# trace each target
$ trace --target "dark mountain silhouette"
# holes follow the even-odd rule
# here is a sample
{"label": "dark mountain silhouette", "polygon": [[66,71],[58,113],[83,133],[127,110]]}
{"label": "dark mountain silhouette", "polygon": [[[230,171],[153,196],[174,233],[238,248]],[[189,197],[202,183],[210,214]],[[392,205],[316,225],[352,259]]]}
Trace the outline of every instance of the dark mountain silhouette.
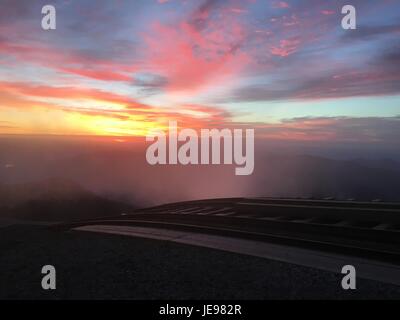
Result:
{"label": "dark mountain silhouette", "polygon": [[99,217],[103,216],[118,215],[125,211],[133,210],[134,206],[108,199],[95,194],[84,189],[78,184],[67,180],[49,179],[43,181],[12,185],[0,185],[0,208],[1,216],[20,219],[52,221],[69,221],[79,219],[86,219]]}

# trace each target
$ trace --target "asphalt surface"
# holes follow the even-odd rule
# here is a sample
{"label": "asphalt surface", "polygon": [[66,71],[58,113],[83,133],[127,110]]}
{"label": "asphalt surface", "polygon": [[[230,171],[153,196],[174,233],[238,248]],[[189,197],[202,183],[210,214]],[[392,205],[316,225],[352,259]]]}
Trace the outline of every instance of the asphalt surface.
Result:
{"label": "asphalt surface", "polygon": [[170,204],[123,214],[119,217],[108,217],[87,221],[82,221],[65,226],[66,229],[80,226],[102,224],[108,225],[131,226],[168,229],[254,240],[287,245],[377,260],[400,265],[400,205],[389,203],[366,203],[362,202],[322,200],[275,199],[249,198],[236,198],[232,199],[217,199]]}
{"label": "asphalt surface", "polygon": [[[61,231],[57,229],[41,226],[12,225],[0,228],[0,299],[202,299],[400,299],[400,287],[358,278],[356,291],[344,291],[340,285],[342,275],[292,264],[205,248],[161,241],[67,230]],[[55,265],[57,272],[57,289],[53,291],[44,291],[41,287],[41,267],[47,264]]]}

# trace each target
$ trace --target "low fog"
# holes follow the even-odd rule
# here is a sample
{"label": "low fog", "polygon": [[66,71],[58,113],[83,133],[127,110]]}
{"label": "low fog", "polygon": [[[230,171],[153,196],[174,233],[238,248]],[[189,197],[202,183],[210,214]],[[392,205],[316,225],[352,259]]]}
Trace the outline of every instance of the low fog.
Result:
{"label": "low fog", "polygon": [[142,207],[170,202],[209,198],[259,196],[282,197],[307,197],[367,200],[380,199],[388,201],[400,201],[400,172],[398,148],[379,145],[286,142],[256,141],[255,170],[251,176],[235,176],[235,165],[161,165],[152,166],[147,164],[145,154],[146,145],[144,139],[88,138],[5,136],[0,139],[0,206],[3,214],[22,205],[32,208],[32,201],[56,201],[53,207],[61,203],[68,203],[68,210],[76,210],[70,205],[80,199],[85,199],[87,210],[97,210],[93,203],[104,202],[101,207],[107,209],[106,200],[111,211]]}

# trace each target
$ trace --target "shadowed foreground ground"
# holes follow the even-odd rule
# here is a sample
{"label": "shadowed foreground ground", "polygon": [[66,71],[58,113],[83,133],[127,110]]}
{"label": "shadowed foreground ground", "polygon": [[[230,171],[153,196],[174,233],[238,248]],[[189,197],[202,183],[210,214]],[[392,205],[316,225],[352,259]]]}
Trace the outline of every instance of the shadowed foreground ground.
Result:
{"label": "shadowed foreground ground", "polygon": [[[300,266],[209,249],[151,240],[78,232],[61,232],[42,227],[21,225],[0,228],[0,299],[178,299],[252,299],[343,298],[348,299],[363,298],[400,298],[400,287],[380,283],[373,281],[358,279],[356,291],[349,292],[341,289],[340,284],[341,275]],[[53,264],[57,270],[57,291],[47,292],[41,289],[41,267],[46,264]]]}

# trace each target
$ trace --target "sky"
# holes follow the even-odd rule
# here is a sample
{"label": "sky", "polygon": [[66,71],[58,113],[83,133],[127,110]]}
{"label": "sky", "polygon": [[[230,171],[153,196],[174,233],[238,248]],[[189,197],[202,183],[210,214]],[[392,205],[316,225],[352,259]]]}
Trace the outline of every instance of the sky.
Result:
{"label": "sky", "polygon": [[[272,1],[262,0],[57,0],[0,0],[0,134],[26,134],[121,136],[145,136],[150,129],[167,127],[169,120],[177,121],[181,128],[255,128],[257,137],[267,139],[315,141],[399,142],[400,131],[400,2],[396,0],[353,0],[347,1],[303,0]],[[344,30],[341,26],[341,7],[346,4],[354,5],[357,13],[357,30]],[[43,30],[41,8],[50,3],[56,8],[57,30]]]}

